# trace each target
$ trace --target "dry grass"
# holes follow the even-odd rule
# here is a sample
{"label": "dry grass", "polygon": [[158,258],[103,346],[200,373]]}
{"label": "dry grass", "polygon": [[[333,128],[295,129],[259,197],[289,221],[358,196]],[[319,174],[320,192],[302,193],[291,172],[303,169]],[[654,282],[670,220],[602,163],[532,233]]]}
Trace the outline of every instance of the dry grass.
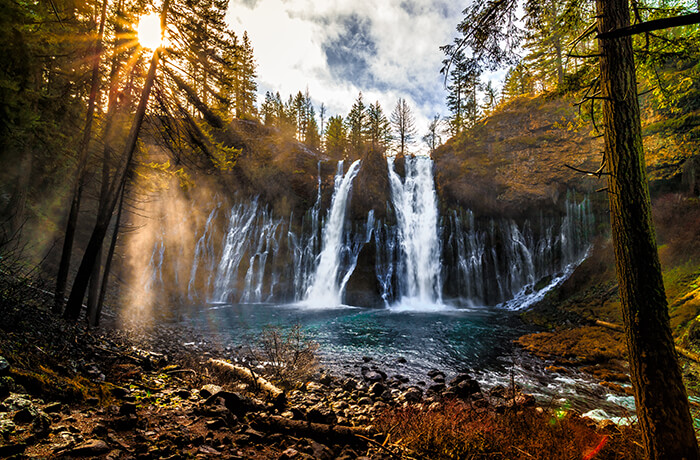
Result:
{"label": "dry grass", "polygon": [[399,445],[413,457],[436,459],[570,459],[642,459],[639,433],[635,428],[615,427],[600,429],[589,419],[582,418],[571,412],[552,414],[534,409],[507,410],[500,414],[491,409],[476,409],[462,401],[450,401],[433,410],[422,410],[418,405],[387,411],[377,422],[377,427],[388,434],[394,445]]}

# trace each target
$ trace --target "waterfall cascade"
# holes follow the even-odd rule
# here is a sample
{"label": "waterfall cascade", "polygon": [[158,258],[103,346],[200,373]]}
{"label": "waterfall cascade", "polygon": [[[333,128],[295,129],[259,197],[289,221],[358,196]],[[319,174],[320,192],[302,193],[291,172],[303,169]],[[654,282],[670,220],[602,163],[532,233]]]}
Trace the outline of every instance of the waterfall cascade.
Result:
{"label": "waterfall cascade", "polygon": [[346,223],[345,216],[353,181],[359,170],[361,160],[356,160],[350,167],[347,173],[343,175],[343,161],[339,162],[338,169],[335,179],[335,186],[328,218],[323,228],[323,238],[322,247],[311,283],[306,293],[304,304],[318,306],[335,306],[341,304],[343,291],[355,264],[343,264],[350,254],[354,253],[352,246],[348,244],[345,231]]}
{"label": "waterfall cascade", "polygon": [[468,210],[451,210],[439,216],[430,158],[406,158],[404,179],[397,174],[393,159],[388,159],[391,199],[387,222],[376,219],[371,211],[364,222],[352,222],[346,215],[353,181],[361,166],[355,161],[344,175],[341,162],[336,175],[331,205],[324,219],[322,207],[320,167],[316,203],[302,216],[277,217],[257,199],[239,200],[228,209],[217,200],[193,227],[191,242],[182,238],[182,234],[168,235],[168,226],[161,220],[144,264],[150,271],[144,275],[144,288],[158,298],[168,294],[170,300],[182,303],[223,303],[296,302],[316,306],[334,306],[342,303],[345,289],[354,272],[360,252],[366,251],[362,266],[373,265],[368,272],[376,275],[376,304],[390,305],[397,303],[440,305],[444,299],[456,299],[457,304],[525,306],[568,273],[586,254],[594,230],[590,201],[567,195],[565,216],[544,216],[520,223],[507,219],[480,219]]}
{"label": "waterfall cascade", "polygon": [[440,247],[437,200],[433,178],[433,163],[429,157],[406,157],[405,162],[405,178],[402,180],[395,170],[393,158],[389,157],[388,162],[392,200],[397,222],[397,232],[390,233],[399,239],[394,245],[400,246],[401,250],[397,270],[399,275],[398,298],[416,304],[432,304],[441,302],[441,251]]}

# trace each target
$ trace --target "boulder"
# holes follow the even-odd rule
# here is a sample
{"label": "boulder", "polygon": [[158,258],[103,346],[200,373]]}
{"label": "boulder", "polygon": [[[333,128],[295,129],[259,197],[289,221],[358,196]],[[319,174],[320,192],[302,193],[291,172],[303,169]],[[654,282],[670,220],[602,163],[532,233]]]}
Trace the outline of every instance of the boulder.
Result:
{"label": "boulder", "polygon": [[8,376],[10,372],[10,364],[7,360],[7,359],[2,356],[0,356],[0,377]]}
{"label": "boulder", "polygon": [[108,446],[104,441],[97,439],[92,439],[80,444],[74,448],[67,451],[64,453],[68,456],[83,457],[92,457],[100,455],[106,453],[110,450]]}
{"label": "boulder", "polygon": [[210,397],[215,394],[219,393],[222,389],[220,386],[212,384],[206,384],[200,389],[199,394],[202,398],[206,399]]}

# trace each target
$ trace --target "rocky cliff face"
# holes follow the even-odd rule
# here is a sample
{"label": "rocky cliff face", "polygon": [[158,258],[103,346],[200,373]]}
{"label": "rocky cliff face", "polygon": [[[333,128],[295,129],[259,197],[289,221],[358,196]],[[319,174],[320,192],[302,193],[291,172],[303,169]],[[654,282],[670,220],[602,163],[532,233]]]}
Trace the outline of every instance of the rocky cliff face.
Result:
{"label": "rocky cliff face", "polygon": [[577,190],[586,193],[605,186],[603,181],[569,169],[567,165],[583,170],[596,171],[600,165],[603,142],[590,136],[588,125],[578,125],[575,119],[575,110],[569,100],[540,97],[531,98],[524,97],[511,101],[471,130],[451,139],[434,153],[437,189],[443,207],[461,207],[473,210],[478,216],[525,217],[542,210],[555,209],[561,204],[568,190]]}

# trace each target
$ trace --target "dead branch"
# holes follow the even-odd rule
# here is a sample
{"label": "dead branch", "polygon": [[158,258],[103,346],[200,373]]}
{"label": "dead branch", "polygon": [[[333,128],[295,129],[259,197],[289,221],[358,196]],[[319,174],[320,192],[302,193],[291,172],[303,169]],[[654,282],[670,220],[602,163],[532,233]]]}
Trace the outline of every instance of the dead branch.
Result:
{"label": "dead branch", "polygon": [[262,392],[266,394],[267,398],[275,404],[280,405],[284,405],[286,402],[286,394],[280,389],[264,378],[256,375],[249,369],[245,367],[229,363],[225,361],[217,359],[209,359],[208,363],[222,370],[229,372],[242,379],[259,388]]}
{"label": "dead branch", "polygon": [[370,436],[374,433],[370,428],[364,427],[354,427],[338,425],[332,425],[320,423],[313,423],[305,421],[288,419],[281,416],[269,415],[271,416],[257,418],[253,423],[256,427],[267,431],[286,432],[292,432],[296,434],[325,442],[332,440],[335,442],[357,443],[361,436]]}

